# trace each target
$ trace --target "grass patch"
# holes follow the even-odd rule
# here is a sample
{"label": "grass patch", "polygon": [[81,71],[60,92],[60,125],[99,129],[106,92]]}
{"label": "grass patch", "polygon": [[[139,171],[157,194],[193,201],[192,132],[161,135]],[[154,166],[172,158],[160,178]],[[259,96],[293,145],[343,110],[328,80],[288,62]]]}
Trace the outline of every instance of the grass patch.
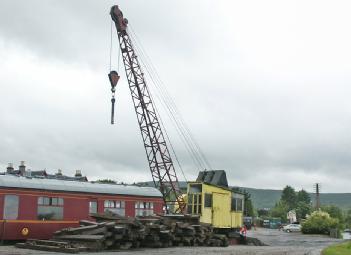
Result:
{"label": "grass patch", "polygon": [[351,241],[347,241],[349,242],[344,242],[340,244],[330,246],[326,248],[322,251],[322,255],[350,255],[351,253]]}

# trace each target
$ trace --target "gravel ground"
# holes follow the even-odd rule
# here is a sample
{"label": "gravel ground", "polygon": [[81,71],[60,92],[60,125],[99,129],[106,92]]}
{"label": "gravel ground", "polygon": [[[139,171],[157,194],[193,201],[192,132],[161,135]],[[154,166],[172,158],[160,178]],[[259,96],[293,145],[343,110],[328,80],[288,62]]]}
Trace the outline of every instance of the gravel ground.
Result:
{"label": "gravel ground", "polygon": [[[123,251],[92,253],[82,253],[80,254],[93,255],[110,255],[114,254],[121,255],[166,255],[189,255],[187,254],[202,255],[212,254],[221,255],[320,255],[320,251],[325,247],[335,243],[341,242],[343,240],[332,239],[324,236],[314,235],[303,235],[300,233],[286,233],[278,230],[260,229],[248,231],[248,236],[259,238],[261,240],[270,246],[257,247],[253,246],[243,246],[239,245],[226,247],[180,247],[157,249],[141,249],[129,251]],[[19,249],[12,246],[0,246],[0,254],[13,255],[32,255],[36,254],[41,255],[57,255],[62,253],[44,252],[32,250]]]}

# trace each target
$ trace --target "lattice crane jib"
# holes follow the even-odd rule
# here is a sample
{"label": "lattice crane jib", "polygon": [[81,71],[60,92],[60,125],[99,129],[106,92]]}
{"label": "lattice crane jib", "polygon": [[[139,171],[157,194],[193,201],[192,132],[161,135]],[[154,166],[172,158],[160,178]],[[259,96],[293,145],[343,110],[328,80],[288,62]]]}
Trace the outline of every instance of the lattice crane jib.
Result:
{"label": "lattice crane jib", "polygon": [[137,56],[127,30],[128,22],[123,16],[123,14],[117,5],[111,8],[110,14],[115,24],[117,31],[121,53],[132,98],[146,153],[148,161],[154,184],[162,193],[164,201],[167,206],[177,203],[178,207],[178,212],[185,213],[185,209],[186,205],[180,189],[178,180],[171,156],[156,113],[151,96],[148,88]]}

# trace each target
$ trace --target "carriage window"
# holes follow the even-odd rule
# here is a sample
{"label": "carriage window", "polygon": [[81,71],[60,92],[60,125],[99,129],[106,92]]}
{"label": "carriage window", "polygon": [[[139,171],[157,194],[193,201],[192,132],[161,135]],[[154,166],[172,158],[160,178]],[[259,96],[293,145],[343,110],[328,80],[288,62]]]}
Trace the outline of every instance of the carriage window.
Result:
{"label": "carriage window", "polygon": [[64,202],[63,198],[55,197],[38,197],[38,202],[37,215],[38,219],[43,220],[59,220],[63,219],[63,208]]}
{"label": "carriage window", "polygon": [[38,205],[46,205],[59,206],[63,206],[63,198],[53,197],[38,197]]}
{"label": "carriage window", "polygon": [[154,209],[153,211],[154,206],[153,202],[144,202],[139,201],[135,202],[135,216],[149,216],[154,214]]}
{"label": "carriage window", "polygon": [[17,219],[18,217],[18,213],[19,199],[17,195],[5,195],[4,206],[3,218],[6,219],[10,220]]}
{"label": "carriage window", "polygon": [[95,201],[90,201],[89,204],[89,213],[97,213],[97,202]]}
{"label": "carriage window", "polygon": [[52,198],[52,205],[58,205],[58,198]]}
{"label": "carriage window", "polygon": [[117,214],[121,216],[125,216],[125,201],[121,201],[105,200],[104,203],[104,211],[110,211]]}

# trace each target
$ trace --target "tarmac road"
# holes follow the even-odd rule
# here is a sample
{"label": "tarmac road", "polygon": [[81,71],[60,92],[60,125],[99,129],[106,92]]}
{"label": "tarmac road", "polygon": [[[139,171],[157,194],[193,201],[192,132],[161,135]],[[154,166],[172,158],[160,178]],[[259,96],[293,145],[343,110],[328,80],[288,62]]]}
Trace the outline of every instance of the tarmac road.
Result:
{"label": "tarmac road", "polygon": [[[343,240],[329,238],[329,237],[317,235],[303,235],[300,233],[287,233],[278,230],[260,229],[248,231],[248,236],[255,237],[269,245],[260,247],[254,246],[243,246],[239,245],[226,247],[180,247],[156,249],[142,249],[126,251],[114,251],[95,253],[80,253],[87,255],[110,255],[114,254],[119,255],[167,255],[186,255],[190,254],[201,255],[208,255],[212,254],[221,255],[320,255],[321,250],[325,247],[335,243],[341,242]],[[19,249],[12,246],[0,246],[0,254],[13,255],[23,255],[27,254],[32,255],[36,254],[41,255],[57,255],[62,253],[44,252],[31,250]]]}

